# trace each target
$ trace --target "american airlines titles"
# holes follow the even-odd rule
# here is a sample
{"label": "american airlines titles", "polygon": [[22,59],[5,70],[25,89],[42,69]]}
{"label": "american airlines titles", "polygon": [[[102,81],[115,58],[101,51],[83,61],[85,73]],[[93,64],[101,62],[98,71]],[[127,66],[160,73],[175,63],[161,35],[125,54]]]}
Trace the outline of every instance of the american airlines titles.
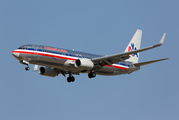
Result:
{"label": "american airlines titles", "polygon": [[45,49],[50,50],[57,51],[61,52],[68,53],[66,50],[60,49],[49,47],[44,46]]}

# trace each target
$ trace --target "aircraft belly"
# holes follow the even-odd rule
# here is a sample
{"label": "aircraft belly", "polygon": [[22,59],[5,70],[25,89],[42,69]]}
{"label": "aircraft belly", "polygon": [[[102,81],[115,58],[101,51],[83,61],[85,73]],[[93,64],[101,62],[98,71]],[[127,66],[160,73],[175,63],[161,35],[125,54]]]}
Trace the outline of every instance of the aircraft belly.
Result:
{"label": "aircraft belly", "polygon": [[31,64],[33,64],[38,65],[51,67],[60,69],[70,71],[81,72],[74,66],[75,65],[71,63],[75,63],[71,61],[73,60],[69,60],[57,58],[49,57],[37,55],[33,54],[35,55],[30,54],[32,55],[26,54],[22,54],[21,56],[22,60],[26,60],[27,61]]}
{"label": "aircraft belly", "polygon": [[[69,60],[57,58],[50,57],[37,55],[38,54],[32,54],[34,55],[30,54],[31,55],[27,54],[21,54],[21,56],[20,56],[22,60],[26,60],[27,61],[31,64],[39,65],[44,66],[52,67],[64,70],[78,72],[80,73],[80,70],[74,66],[74,62],[73,60]],[[110,76],[124,74],[128,73],[128,70],[125,70],[117,68],[106,66],[105,66],[100,69],[94,72],[99,75]],[[87,71],[85,72],[89,72],[91,71]]]}

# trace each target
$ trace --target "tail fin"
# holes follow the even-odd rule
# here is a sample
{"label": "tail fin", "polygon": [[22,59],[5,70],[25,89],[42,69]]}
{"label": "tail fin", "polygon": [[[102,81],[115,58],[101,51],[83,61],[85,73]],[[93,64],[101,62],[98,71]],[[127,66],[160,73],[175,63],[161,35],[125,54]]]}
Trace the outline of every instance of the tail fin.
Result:
{"label": "tail fin", "polygon": [[[128,45],[125,50],[125,52],[127,52],[140,49],[141,40],[142,34],[142,30],[137,29],[137,30],[133,37]],[[125,60],[126,61],[134,63],[138,63],[139,55],[139,53],[135,53],[131,55],[129,59]]]}

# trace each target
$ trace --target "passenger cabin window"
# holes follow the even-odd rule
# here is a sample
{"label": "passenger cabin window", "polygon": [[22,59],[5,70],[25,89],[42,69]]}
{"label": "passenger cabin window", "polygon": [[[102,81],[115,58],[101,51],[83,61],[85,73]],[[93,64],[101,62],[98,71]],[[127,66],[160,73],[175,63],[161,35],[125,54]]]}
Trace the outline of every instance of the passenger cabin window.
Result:
{"label": "passenger cabin window", "polygon": [[36,50],[33,48],[28,48],[28,50]]}
{"label": "passenger cabin window", "polygon": [[37,51],[43,51],[41,49],[37,49]]}

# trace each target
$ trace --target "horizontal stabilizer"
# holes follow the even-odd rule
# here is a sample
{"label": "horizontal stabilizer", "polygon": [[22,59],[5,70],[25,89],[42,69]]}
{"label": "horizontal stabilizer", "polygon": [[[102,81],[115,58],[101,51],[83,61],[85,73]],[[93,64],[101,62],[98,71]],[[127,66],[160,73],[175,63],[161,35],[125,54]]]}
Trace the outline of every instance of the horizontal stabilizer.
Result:
{"label": "horizontal stabilizer", "polygon": [[149,61],[139,63],[133,64],[131,64],[137,67],[149,64],[161,61],[169,59],[170,58],[163,58],[165,59],[161,59]]}

